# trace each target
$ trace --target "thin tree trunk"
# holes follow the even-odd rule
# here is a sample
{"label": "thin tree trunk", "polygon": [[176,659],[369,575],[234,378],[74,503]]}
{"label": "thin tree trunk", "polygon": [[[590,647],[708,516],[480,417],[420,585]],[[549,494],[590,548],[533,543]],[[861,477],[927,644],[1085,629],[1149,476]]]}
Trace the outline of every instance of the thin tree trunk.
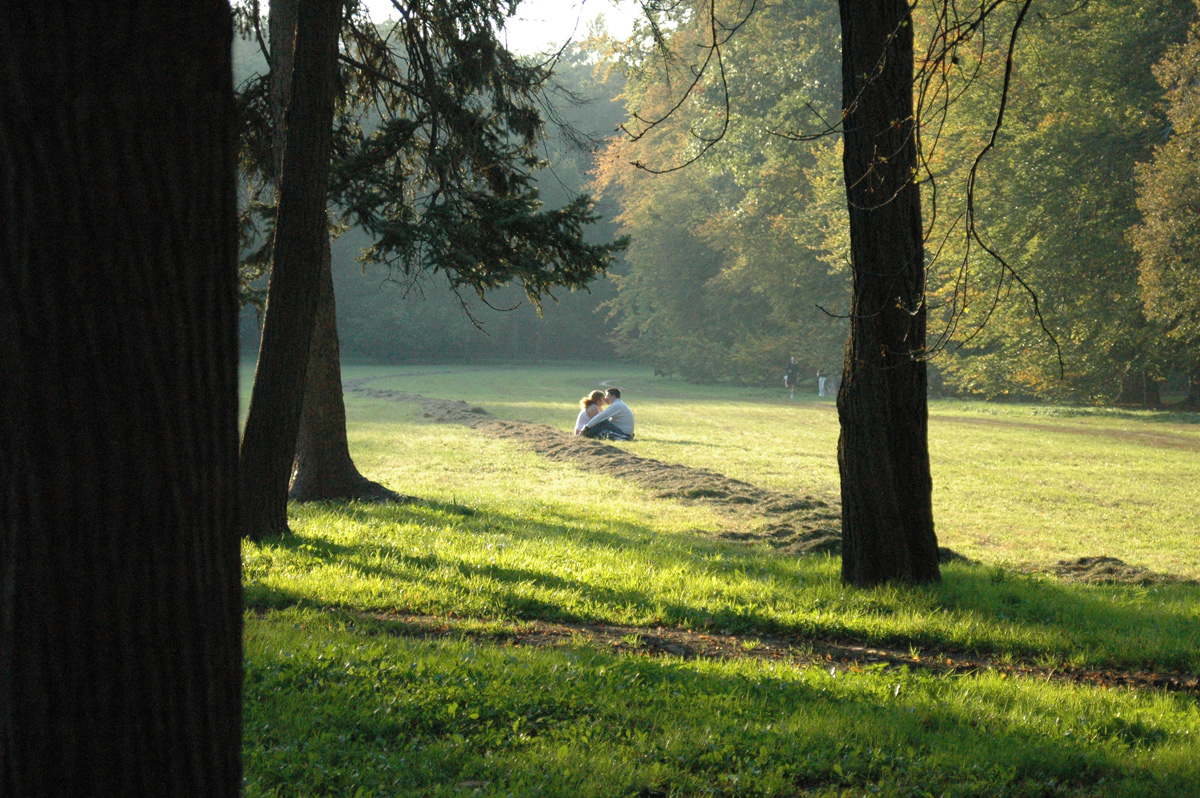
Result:
{"label": "thin tree trunk", "polygon": [[308,372],[289,498],[294,501],[360,500],[373,501],[402,501],[406,498],[361,475],[349,454],[340,366],[340,355],[336,324],[336,311],[329,242],[326,237],[320,268],[320,292],[309,357]]}
{"label": "thin tree trunk", "polygon": [[1123,375],[1121,381],[1121,388],[1115,403],[1119,406],[1136,407],[1142,407],[1150,409],[1157,409],[1162,407],[1161,396],[1159,382],[1143,368]]}
{"label": "thin tree trunk", "polygon": [[0,340],[0,774],[0,795],[237,796],[240,792],[241,621],[240,546],[236,531],[237,393],[236,231],[230,11],[224,0],[172,5],[37,1],[8,3],[0,15]]}
{"label": "thin tree trunk", "polygon": [[274,187],[278,193],[283,166],[283,158],[286,142],[286,114],[291,94],[292,81],[295,64],[296,31],[299,9],[299,0],[276,0],[269,5],[268,30],[270,41],[270,54],[268,100],[271,113],[273,136],[272,146]]}
{"label": "thin tree trunk", "polygon": [[851,326],[838,402],[841,431],[838,448],[843,512],[843,581],[864,587],[889,581],[924,582],[940,579],[932,512],[932,494],[927,438],[925,342],[924,259],[919,190],[913,179],[917,165],[913,126],[913,34],[908,0],[840,0],[843,43],[844,171],[849,210],[853,288]]}
{"label": "thin tree trunk", "polygon": [[256,540],[287,533],[287,495],[301,414],[310,346],[320,284],[320,254],[327,242],[326,200],[331,150],[336,60],[342,8],[341,0],[299,0],[296,13],[295,60],[284,125],[286,141],[284,150],[271,276],[257,368],[241,446],[239,493],[243,536]]}

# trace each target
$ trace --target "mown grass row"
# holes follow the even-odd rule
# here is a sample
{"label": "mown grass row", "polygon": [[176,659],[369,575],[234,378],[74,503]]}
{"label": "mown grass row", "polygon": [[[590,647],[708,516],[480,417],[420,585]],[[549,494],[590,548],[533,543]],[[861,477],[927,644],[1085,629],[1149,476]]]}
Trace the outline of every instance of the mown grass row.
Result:
{"label": "mown grass row", "polygon": [[[936,525],[940,543],[976,560],[1008,566],[1045,565],[1061,559],[1107,554],[1153,570],[1200,580],[1200,548],[1195,545],[1195,521],[1200,511],[1200,414],[933,400],[930,404],[930,440]],[[650,371],[606,364],[541,369],[431,366],[354,368],[347,375],[379,377],[372,385],[468,401],[498,416],[571,429],[579,396],[602,382],[624,386],[638,423],[637,453],[670,462],[703,467],[774,490],[836,498],[839,494],[836,454],[838,424],[833,399],[807,396],[792,401],[780,390],[693,385],[654,377]],[[395,409],[383,401],[363,404],[361,419],[395,419]],[[378,439],[372,427],[356,440],[365,456],[372,453]],[[386,453],[377,466],[389,473]],[[392,472],[404,482],[413,477]]]}

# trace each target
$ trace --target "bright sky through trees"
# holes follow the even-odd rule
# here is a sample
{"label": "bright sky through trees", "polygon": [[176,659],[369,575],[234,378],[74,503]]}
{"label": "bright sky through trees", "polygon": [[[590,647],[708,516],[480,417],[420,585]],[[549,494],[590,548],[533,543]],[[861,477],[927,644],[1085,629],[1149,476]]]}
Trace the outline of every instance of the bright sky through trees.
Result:
{"label": "bright sky through trees", "polygon": [[[511,51],[522,54],[534,54],[556,49],[569,39],[577,40],[584,37],[592,20],[603,14],[609,32],[621,38],[629,33],[633,22],[640,10],[637,4],[626,0],[522,0],[516,15],[507,25],[508,45]],[[366,0],[374,20],[388,19],[393,8],[390,0]]]}

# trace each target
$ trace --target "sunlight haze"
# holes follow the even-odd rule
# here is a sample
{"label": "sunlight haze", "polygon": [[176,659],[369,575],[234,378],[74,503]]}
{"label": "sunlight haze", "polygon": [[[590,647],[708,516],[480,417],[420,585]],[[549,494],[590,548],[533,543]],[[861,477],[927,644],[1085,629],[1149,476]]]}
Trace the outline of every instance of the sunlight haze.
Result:
{"label": "sunlight haze", "polygon": [[[589,24],[602,14],[610,32],[619,37],[627,36],[639,11],[637,4],[626,0],[523,0],[506,27],[509,50],[522,54],[533,54],[558,49],[568,40],[578,40],[586,36]],[[367,5],[375,21],[387,19],[393,7],[390,0],[368,0]]]}

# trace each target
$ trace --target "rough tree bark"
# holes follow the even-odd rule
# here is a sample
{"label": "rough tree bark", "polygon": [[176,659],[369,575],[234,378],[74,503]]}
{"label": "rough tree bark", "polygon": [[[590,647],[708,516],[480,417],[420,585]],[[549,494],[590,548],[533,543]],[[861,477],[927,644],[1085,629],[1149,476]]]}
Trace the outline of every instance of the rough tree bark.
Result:
{"label": "rough tree bark", "polygon": [[840,0],[843,50],[844,171],[849,210],[853,291],[850,332],[837,404],[841,428],[838,450],[843,511],[843,582],[864,587],[890,581],[916,583],[940,580],[932,512],[932,489],[928,455],[925,347],[926,321],[924,256],[919,189],[914,179],[918,162],[913,129],[913,34],[908,0]]}
{"label": "rough tree bark", "polygon": [[241,620],[240,549],[235,519],[237,449],[236,230],[230,10],[225,0],[200,0],[186,4],[125,4],[23,0],[7,4],[0,16],[0,329],[0,764],[0,795],[236,796],[240,791]]}
{"label": "rough tree bark", "polygon": [[[304,394],[288,496],[293,501],[358,500],[379,501],[402,501],[404,497],[361,475],[349,454],[340,367],[340,347],[337,335],[335,297],[332,279],[329,238],[325,236],[320,252],[310,253],[318,269],[318,295],[307,366]],[[270,5],[269,28],[271,41],[270,96],[274,134],[274,181],[279,185],[286,139],[286,109],[294,65],[295,30],[298,8],[297,0],[279,0]]]}
{"label": "rough tree bark", "polygon": [[347,437],[345,409],[340,368],[340,355],[336,324],[335,298],[331,270],[329,241],[327,237],[321,258],[319,296],[309,356],[308,371],[291,485],[288,498],[295,501],[363,500],[368,501],[403,501],[405,497],[361,475],[350,456]]}
{"label": "rough tree bark", "polygon": [[335,90],[334,79],[342,12],[342,0],[297,0],[294,67],[285,114],[285,141],[271,273],[257,368],[241,446],[239,488],[242,536],[257,540],[287,533],[287,496],[304,395],[310,345],[320,286],[320,259],[312,256],[322,251],[327,241],[326,201],[331,150]]}

